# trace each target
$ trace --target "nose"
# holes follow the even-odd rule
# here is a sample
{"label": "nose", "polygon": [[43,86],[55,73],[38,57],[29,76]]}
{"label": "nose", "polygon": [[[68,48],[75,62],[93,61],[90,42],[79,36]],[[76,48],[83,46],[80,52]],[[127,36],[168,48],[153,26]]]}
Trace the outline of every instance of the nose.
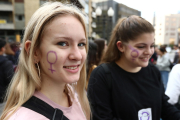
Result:
{"label": "nose", "polygon": [[72,60],[77,60],[78,61],[82,59],[82,57],[81,50],[77,47],[79,46],[74,46],[76,47],[73,47],[70,51],[69,59]]}
{"label": "nose", "polygon": [[154,52],[154,48],[148,47],[145,52],[145,54],[150,55],[152,55]]}

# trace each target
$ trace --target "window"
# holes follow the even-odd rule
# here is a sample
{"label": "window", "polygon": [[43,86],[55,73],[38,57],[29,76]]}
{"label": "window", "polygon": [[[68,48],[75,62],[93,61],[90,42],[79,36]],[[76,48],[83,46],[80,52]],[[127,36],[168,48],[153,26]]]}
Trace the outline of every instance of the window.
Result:
{"label": "window", "polygon": [[173,36],[176,34],[174,33],[169,34],[172,36]]}
{"label": "window", "polygon": [[174,38],[170,38],[169,41],[170,44],[174,44],[175,40]]}
{"label": "window", "polygon": [[176,18],[173,18],[172,21],[176,21]]}
{"label": "window", "polygon": [[176,30],[174,29],[176,28],[171,28],[172,31]]}
{"label": "window", "polygon": [[16,15],[16,19],[17,21],[21,21],[24,20],[24,15]]}

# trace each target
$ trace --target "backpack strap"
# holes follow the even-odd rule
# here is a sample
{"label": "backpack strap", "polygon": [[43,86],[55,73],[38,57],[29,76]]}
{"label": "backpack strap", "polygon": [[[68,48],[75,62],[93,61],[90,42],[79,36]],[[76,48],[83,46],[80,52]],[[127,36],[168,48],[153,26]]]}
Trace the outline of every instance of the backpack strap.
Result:
{"label": "backpack strap", "polygon": [[112,83],[113,77],[112,79],[111,73],[108,66],[108,63],[103,63],[102,66],[105,71],[105,72],[107,79],[104,79],[107,81],[108,87],[111,91],[112,88]]}
{"label": "backpack strap", "polygon": [[22,106],[30,109],[46,117],[51,120],[70,120],[65,116],[64,116],[62,111],[60,109],[56,108],[55,109],[51,106],[45,102],[38,98],[34,96],[32,96],[29,100],[22,105]]}

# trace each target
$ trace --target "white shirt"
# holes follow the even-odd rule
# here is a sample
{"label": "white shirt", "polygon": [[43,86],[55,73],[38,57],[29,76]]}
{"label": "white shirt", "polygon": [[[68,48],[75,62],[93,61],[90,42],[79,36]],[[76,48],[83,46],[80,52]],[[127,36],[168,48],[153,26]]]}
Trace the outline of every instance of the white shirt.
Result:
{"label": "white shirt", "polygon": [[160,56],[158,56],[157,63],[156,64],[157,68],[161,71],[170,71],[169,64],[170,66],[170,62],[169,59],[165,53],[162,57]]}
{"label": "white shirt", "polygon": [[165,94],[171,98],[168,100],[169,103],[174,105],[175,104],[178,102],[178,99],[180,95],[180,64],[178,64],[174,66],[169,75],[169,77],[167,87]]}

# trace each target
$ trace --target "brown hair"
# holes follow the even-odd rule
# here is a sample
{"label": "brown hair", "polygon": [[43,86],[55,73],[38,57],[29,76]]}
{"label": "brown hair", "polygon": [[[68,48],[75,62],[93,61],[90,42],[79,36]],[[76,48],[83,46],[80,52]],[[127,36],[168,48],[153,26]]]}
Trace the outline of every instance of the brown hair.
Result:
{"label": "brown hair", "polygon": [[136,38],[144,33],[153,33],[154,31],[154,27],[147,21],[141,17],[139,16],[134,15],[120,19],[119,20],[116,25],[112,32],[109,43],[108,48],[102,59],[101,63],[112,62],[116,61],[120,59],[121,53],[118,49],[116,45],[117,42],[120,41],[124,43],[126,43],[130,41],[131,40],[135,40]]}
{"label": "brown hair", "polygon": [[96,65],[99,65],[100,62],[104,53],[105,43],[106,40],[102,38],[98,38],[100,39],[95,39],[94,41],[97,45],[98,46],[97,53],[97,58],[98,56],[97,60]]}

